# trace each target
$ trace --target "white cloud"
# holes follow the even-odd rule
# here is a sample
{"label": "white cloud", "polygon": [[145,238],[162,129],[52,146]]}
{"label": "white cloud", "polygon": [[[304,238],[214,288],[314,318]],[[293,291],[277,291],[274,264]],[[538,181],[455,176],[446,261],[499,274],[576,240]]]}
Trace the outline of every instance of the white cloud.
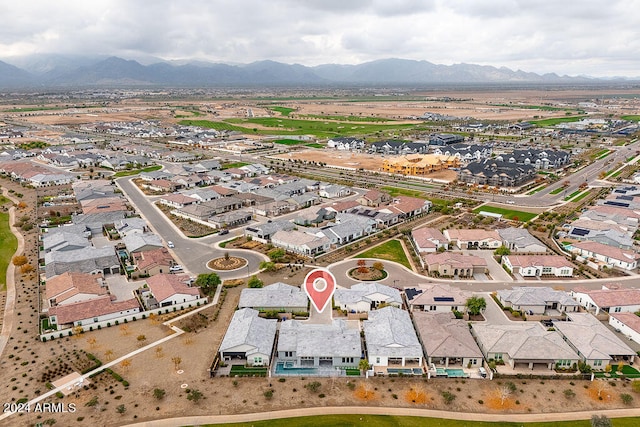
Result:
{"label": "white cloud", "polygon": [[152,2],[129,0],[58,1],[32,0],[0,6],[0,53],[6,57],[42,53],[154,56],[169,59],[193,58],[224,62],[243,63],[266,59],[308,65],[327,63],[356,63],[383,58],[396,57],[448,64],[465,62],[507,67],[542,73],[638,76],[640,69],[640,0],[585,0],[578,2],[566,0],[489,0],[479,1],[457,0],[240,0],[231,2],[220,0],[156,0]]}

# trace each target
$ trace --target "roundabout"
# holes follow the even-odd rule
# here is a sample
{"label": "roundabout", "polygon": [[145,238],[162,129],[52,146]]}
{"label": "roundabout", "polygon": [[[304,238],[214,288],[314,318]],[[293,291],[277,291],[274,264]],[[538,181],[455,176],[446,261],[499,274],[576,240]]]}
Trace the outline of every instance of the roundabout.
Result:
{"label": "roundabout", "polygon": [[227,253],[222,257],[215,258],[211,260],[207,263],[207,267],[211,270],[220,271],[230,271],[239,269],[245,267],[248,263],[247,259],[240,257],[235,256],[231,256]]}

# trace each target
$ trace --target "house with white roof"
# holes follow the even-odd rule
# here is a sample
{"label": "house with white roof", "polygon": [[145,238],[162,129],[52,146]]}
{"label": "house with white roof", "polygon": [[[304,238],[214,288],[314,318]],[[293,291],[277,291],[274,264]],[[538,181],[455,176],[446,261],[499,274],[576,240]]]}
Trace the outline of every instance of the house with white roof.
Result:
{"label": "house with white roof", "polygon": [[277,327],[277,319],[266,319],[259,317],[259,312],[250,308],[242,308],[234,313],[221,344],[219,350],[220,358],[225,361],[232,364],[239,360],[250,366],[268,366],[270,360],[274,345]]}
{"label": "house with white roof", "polygon": [[498,249],[502,244],[502,239],[496,230],[470,229],[448,229],[443,231],[443,234],[452,246],[456,246],[461,249]]}
{"label": "house with white roof", "polygon": [[539,277],[544,276],[569,277],[573,277],[573,264],[562,256],[558,255],[504,255],[502,258],[502,265],[506,267],[511,273],[520,275],[524,277]]}
{"label": "house with white roof", "polygon": [[368,319],[363,321],[363,327],[367,348],[368,362],[375,369],[379,367],[410,366],[421,367],[423,363],[423,352],[408,312],[396,307],[385,307],[381,309],[370,312]]}
{"label": "house with white roof", "polygon": [[547,287],[515,287],[511,289],[497,290],[497,298],[504,307],[508,307],[531,314],[543,315],[541,314],[557,315],[561,313],[579,312],[579,304],[573,299],[569,293]]}
{"label": "house with white roof", "polygon": [[570,368],[581,359],[579,355],[568,345],[557,331],[548,331],[540,322],[510,322],[506,324],[488,324],[484,322],[476,322],[471,324],[471,331],[486,360],[501,361],[513,369],[526,367],[531,370],[541,367],[551,370],[556,367],[563,368]]}
{"label": "house with white roof", "polygon": [[619,313],[611,313],[609,319],[609,325],[613,327],[617,331],[626,336],[630,340],[634,341],[635,343],[640,344],[640,316],[638,316],[634,313],[626,312],[621,312]]}
{"label": "house with white roof", "polygon": [[390,305],[398,308],[402,306],[402,299],[399,290],[376,282],[364,282],[353,285],[349,288],[340,288],[335,290],[334,297],[334,305],[339,308],[350,312],[369,312],[375,309],[382,304],[386,305]]}
{"label": "house with white roof", "polygon": [[555,328],[578,354],[582,359],[582,361],[593,368],[602,370],[609,364],[621,361],[633,363],[636,352],[621,340],[608,328],[590,313],[567,313],[567,321],[554,321],[553,324]]}
{"label": "house with white roof", "polygon": [[108,246],[101,248],[90,247],[66,251],[53,251],[45,254],[45,274],[48,279],[68,271],[72,271],[95,274],[101,273],[105,275],[112,274],[116,274],[120,272],[120,263],[113,247]]}
{"label": "house with white roof", "polygon": [[340,319],[335,319],[329,324],[325,323],[317,324],[294,320],[281,321],[277,346],[277,360],[293,367],[304,367],[327,368],[333,372],[337,368],[357,368],[360,360],[363,356],[362,342],[361,342],[359,322]]}
{"label": "house with white roof", "polygon": [[634,245],[634,241],[630,233],[619,225],[586,219],[580,219],[569,224],[568,238],[579,240],[593,241],[626,249],[632,249]]}
{"label": "house with white roof", "polygon": [[634,313],[640,310],[640,289],[628,288],[623,288],[616,285],[607,285],[598,290],[593,290],[581,287],[574,288],[571,292],[572,297],[577,300],[579,304],[589,311],[597,315],[602,312],[611,314],[627,312]]}
{"label": "house with white roof", "polygon": [[426,253],[422,254],[422,262],[424,266],[430,274],[436,274],[442,277],[473,277],[474,274],[483,274],[488,272],[487,262],[483,257],[452,252],[443,252],[441,253]]}
{"label": "house with white roof", "polygon": [[319,196],[326,198],[337,198],[346,196],[352,193],[351,192],[350,188],[344,186],[332,184],[322,185],[318,192]]}
{"label": "house with white roof", "polygon": [[413,320],[426,356],[428,365],[434,364],[448,368],[452,366],[470,367],[478,367],[483,365],[483,355],[476,342],[470,332],[468,322],[462,319],[456,319],[452,312],[429,312],[413,311]]}
{"label": "house with white roof", "polygon": [[608,268],[617,267],[628,271],[633,270],[638,267],[638,261],[640,258],[640,254],[632,250],[628,250],[592,241],[581,241],[583,242],[572,243],[568,248],[571,252],[576,254],[581,257],[588,259],[592,259],[603,264]]}
{"label": "house with white roof", "polygon": [[545,253],[548,249],[543,243],[529,233],[528,229],[522,228],[509,227],[504,229],[498,229],[497,232],[502,240],[505,247],[509,249],[513,253]]}
{"label": "house with white roof", "polygon": [[285,231],[281,230],[274,233],[271,237],[271,242],[274,246],[282,248],[288,251],[308,256],[314,256],[324,252],[330,249],[331,243],[329,239],[323,236],[319,237],[314,235],[295,230]]}
{"label": "house with white roof", "polygon": [[239,308],[251,308],[262,312],[266,311],[289,312],[308,312],[308,297],[299,287],[293,286],[281,282],[277,282],[262,288],[247,288],[242,290],[238,305]]}

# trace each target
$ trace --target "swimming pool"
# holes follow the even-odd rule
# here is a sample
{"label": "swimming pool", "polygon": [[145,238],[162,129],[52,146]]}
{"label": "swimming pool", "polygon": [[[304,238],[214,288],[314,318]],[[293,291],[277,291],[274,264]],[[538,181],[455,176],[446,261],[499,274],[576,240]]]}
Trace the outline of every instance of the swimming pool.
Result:
{"label": "swimming pool", "polygon": [[274,371],[274,375],[310,375],[317,374],[317,368],[307,367],[294,367],[292,362],[277,362]]}
{"label": "swimming pool", "polygon": [[463,369],[445,369],[446,373],[447,376],[451,378],[462,378],[466,377],[466,375]]}

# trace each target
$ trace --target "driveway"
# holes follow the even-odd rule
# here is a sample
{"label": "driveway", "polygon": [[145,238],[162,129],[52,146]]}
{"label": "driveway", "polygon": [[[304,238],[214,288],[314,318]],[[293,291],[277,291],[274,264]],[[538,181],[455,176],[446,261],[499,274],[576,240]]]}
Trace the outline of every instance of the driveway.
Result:
{"label": "driveway", "polygon": [[461,252],[466,255],[471,255],[480,257],[486,260],[489,274],[494,281],[508,282],[512,282],[513,279],[494,258],[493,255],[494,255],[492,250],[465,250]]}
{"label": "driveway", "polygon": [[499,325],[510,324],[512,321],[507,318],[503,311],[493,299],[490,293],[480,293],[476,295],[484,297],[486,301],[486,308],[483,314],[488,324],[495,324]]}

